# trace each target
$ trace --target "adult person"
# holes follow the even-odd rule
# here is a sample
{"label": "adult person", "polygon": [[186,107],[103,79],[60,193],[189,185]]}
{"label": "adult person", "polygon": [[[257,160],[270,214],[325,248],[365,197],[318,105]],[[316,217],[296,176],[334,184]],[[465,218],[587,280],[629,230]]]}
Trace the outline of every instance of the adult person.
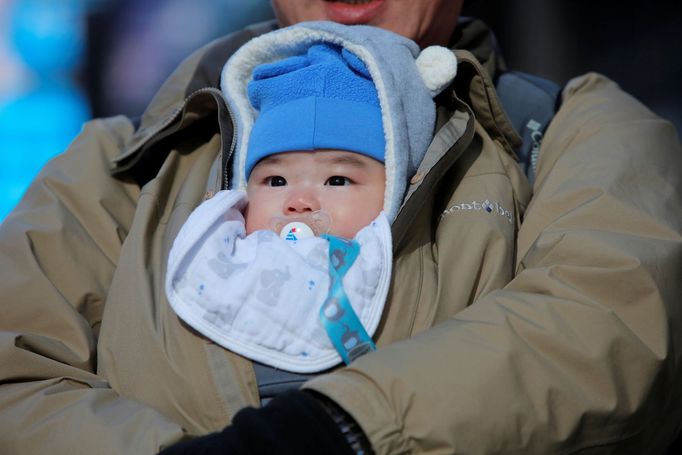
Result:
{"label": "adult person", "polygon": [[[478,22],[456,26],[461,0],[376,0],[370,1],[274,0],[280,26],[314,18],[377,25],[411,37],[421,45],[441,43],[456,49],[460,67],[453,87],[441,96],[436,136],[412,183],[393,227],[395,267],[389,299],[376,339],[379,348],[348,366],[305,383],[305,390],[286,394],[259,410],[258,388],[251,363],[204,340],[176,318],[163,297],[163,269],[172,240],[191,211],[226,178],[222,152],[230,148],[231,122],[216,84],[226,59],[257,31],[253,29],[211,44],[190,57],[161,89],[136,128],[126,117],[91,122],[66,153],[48,164],[1,231],[0,444],[3,453],[153,453],[183,439],[191,439],[175,453],[215,453],[253,449],[348,453],[348,440],[369,443],[376,453],[442,453],[663,452],[678,431],[681,410],[680,359],[682,226],[681,157],[675,130],[604,78],[593,74],[573,80],[564,88],[561,107],[545,134],[533,188],[514,167],[513,150],[519,139],[505,118],[491,81],[503,68],[488,31]],[[507,188],[528,205],[486,200],[487,190]],[[454,229],[471,229],[479,241],[457,241],[448,234]],[[501,273],[500,262],[513,264],[514,276]],[[471,177],[486,176],[486,184],[470,187]],[[495,229],[511,220],[512,230]]]}

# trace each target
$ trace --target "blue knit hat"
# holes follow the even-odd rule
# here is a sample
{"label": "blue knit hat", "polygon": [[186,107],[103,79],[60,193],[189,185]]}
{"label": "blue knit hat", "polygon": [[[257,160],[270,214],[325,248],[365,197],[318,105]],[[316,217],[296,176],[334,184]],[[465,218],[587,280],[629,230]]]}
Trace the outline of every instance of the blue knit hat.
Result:
{"label": "blue knit hat", "polygon": [[247,178],[256,164],[263,158],[280,152],[326,149],[344,150],[359,153],[383,162],[386,144],[382,122],[382,115],[376,88],[365,64],[351,52],[335,44],[321,43],[310,47],[306,53],[256,67],[253,72],[253,79],[248,86],[248,96],[253,107],[259,111],[250,136],[245,169]]}

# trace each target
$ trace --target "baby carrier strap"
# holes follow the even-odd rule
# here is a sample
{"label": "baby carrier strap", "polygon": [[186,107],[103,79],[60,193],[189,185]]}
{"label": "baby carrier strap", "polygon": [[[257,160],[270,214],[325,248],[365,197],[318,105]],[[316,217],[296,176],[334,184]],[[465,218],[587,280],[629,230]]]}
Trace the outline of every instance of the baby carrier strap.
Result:
{"label": "baby carrier strap", "polygon": [[255,374],[262,406],[265,406],[271,399],[284,392],[291,390],[296,390],[300,388],[304,382],[317,376],[320,373],[312,374],[302,374],[289,372],[268,366],[254,361],[253,366]]}
{"label": "baby carrier strap", "polygon": [[499,98],[513,126],[522,138],[524,143],[516,150],[519,159],[519,163],[532,185],[534,180],[537,161],[544,132],[560,106],[561,100],[561,87],[552,81],[518,71],[511,71],[500,74],[497,79],[496,87]]}

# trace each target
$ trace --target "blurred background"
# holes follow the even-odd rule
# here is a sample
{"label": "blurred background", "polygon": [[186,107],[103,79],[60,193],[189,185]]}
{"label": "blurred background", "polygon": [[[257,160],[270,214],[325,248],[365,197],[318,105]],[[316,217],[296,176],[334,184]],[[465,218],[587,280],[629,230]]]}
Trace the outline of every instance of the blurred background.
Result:
{"label": "blurred background", "polygon": [[[267,0],[0,0],[0,222],[18,201],[30,181],[49,158],[62,151],[79,131],[83,122],[91,118],[121,114],[138,116],[172,69],[193,50],[205,43],[250,23],[270,19],[273,15]],[[682,132],[682,0],[640,2],[632,0],[475,0],[467,3],[466,14],[483,18],[496,32],[509,68],[537,74],[562,84],[572,77],[588,71],[597,71],[609,76],[659,114],[671,120]]]}

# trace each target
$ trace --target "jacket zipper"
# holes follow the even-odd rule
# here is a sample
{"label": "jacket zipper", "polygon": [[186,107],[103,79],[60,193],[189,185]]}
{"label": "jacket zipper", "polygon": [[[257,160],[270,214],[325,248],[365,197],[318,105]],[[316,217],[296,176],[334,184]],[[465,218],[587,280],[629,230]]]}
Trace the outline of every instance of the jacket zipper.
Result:
{"label": "jacket zipper", "polygon": [[236,128],[234,122],[234,115],[231,109],[221,91],[213,87],[205,87],[194,91],[187,96],[183,101],[181,105],[174,109],[172,113],[166,117],[163,121],[158,123],[149,131],[144,135],[143,139],[138,140],[135,146],[127,151],[124,155],[117,159],[117,161],[123,160],[137,153],[142,147],[153,144],[158,141],[152,139],[177,120],[179,115],[185,110],[189,101],[196,96],[203,93],[209,93],[215,96],[223,102],[227,109],[233,131],[231,143],[227,155],[223,155],[220,189],[226,189],[228,184],[228,174],[226,164],[233,152],[236,144]]}
{"label": "jacket zipper", "polygon": [[229,184],[228,169],[228,163],[236,147],[238,126],[235,123],[235,117],[231,107],[224,97],[221,90],[220,92],[220,96],[226,107],[232,126],[232,136],[231,143],[226,156],[223,152],[221,163],[222,171],[222,178],[220,186],[220,190],[226,190]]}

